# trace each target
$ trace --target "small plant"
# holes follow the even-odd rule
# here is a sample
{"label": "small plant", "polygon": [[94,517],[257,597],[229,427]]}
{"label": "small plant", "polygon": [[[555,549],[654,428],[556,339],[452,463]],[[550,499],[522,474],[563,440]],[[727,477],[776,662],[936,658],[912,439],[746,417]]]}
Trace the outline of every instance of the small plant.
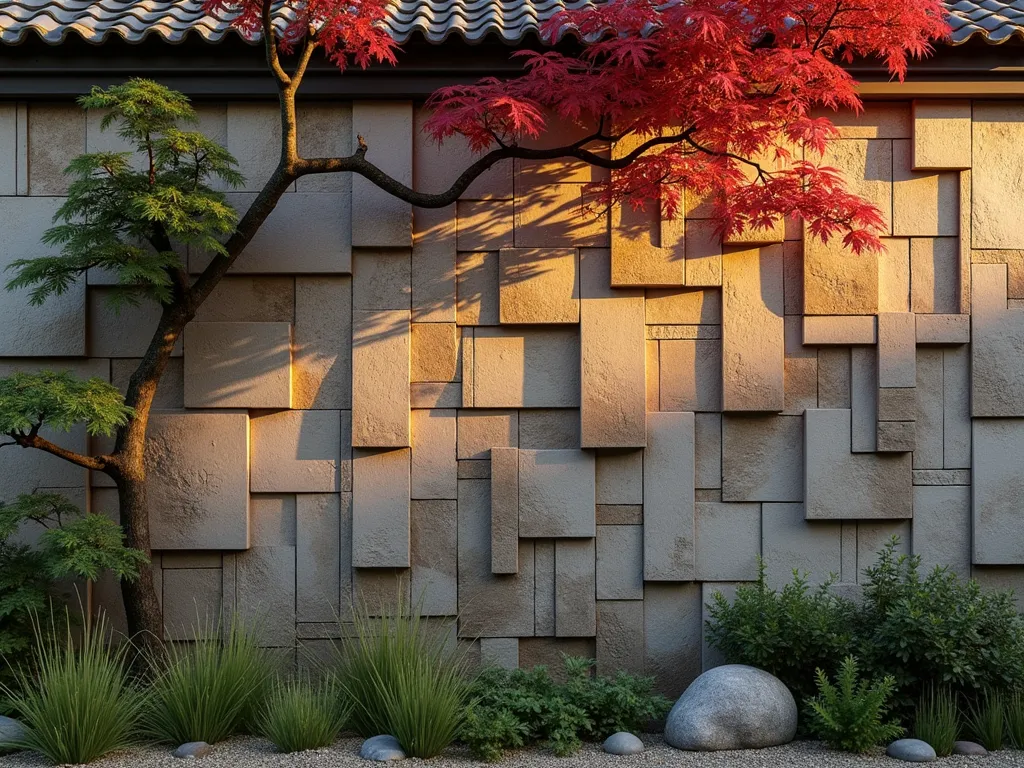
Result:
{"label": "small plant", "polygon": [[427,624],[407,603],[400,583],[395,604],[373,616],[366,605],[358,606],[353,610],[355,633],[342,641],[341,686],[354,705],[349,724],[360,736],[367,737],[382,734],[393,734],[409,756],[425,759],[436,756],[453,741],[464,720],[469,690],[466,680],[466,663],[464,653],[450,649],[445,628]]}
{"label": "small plant", "polygon": [[1005,716],[1003,698],[999,692],[991,689],[985,691],[974,702],[968,702],[965,714],[966,728],[975,740],[990,751],[996,751],[1003,748],[1005,728]]}
{"label": "small plant", "polygon": [[315,684],[307,680],[276,683],[271,689],[257,719],[257,733],[272,742],[281,752],[288,753],[327,747],[333,744],[346,724],[351,711],[351,702],[342,694],[334,677],[327,677]]}
{"label": "small plant", "polygon": [[808,702],[808,713],[812,722],[812,731],[830,746],[847,752],[864,753],[884,741],[895,739],[904,732],[896,721],[884,722],[887,712],[887,703],[895,687],[895,681],[889,676],[876,683],[859,677],[856,659],[848,655],[842,662],[834,686],[822,669],[816,671],[819,695]]}
{"label": "small plant", "polygon": [[1024,691],[1018,689],[1005,700],[1006,731],[1011,744],[1018,750],[1024,750]]}
{"label": "small plant", "polygon": [[671,701],[654,692],[654,678],[635,676],[619,670],[613,677],[597,676],[593,674],[597,661],[579,657],[566,657],[565,666],[567,679],[563,689],[570,701],[582,708],[590,721],[582,734],[585,740],[600,741],[617,732],[641,733],[649,721],[660,719],[666,715],[671,706]]}
{"label": "small plant", "polygon": [[193,741],[219,742],[241,731],[245,725],[250,724],[258,711],[272,675],[272,663],[267,651],[259,647],[255,636],[236,619],[232,623],[223,642],[207,638],[219,636],[218,630],[207,621],[205,630],[198,626],[193,628],[193,643],[169,646],[166,659],[151,659],[154,675],[151,687],[151,701],[144,719],[146,734],[158,741],[177,744]]}
{"label": "small plant", "polygon": [[916,737],[932,746],[938,756],[947,756],[951,754],[960,730],[960,715],[956,696],[949,689],[930,686],[922,695],[918,704],[915,716],[914,731]]}
{"label": "small plant", "polygon": [[24,738],[10,746],[38,753],[56,765],[89,763],[111,752],[131,746],[136,740],[138,724],[145,705],[144,695],[132,684],[129,673],[130,646],[124,645],[107,650],[108,625],[101,613],[95,625],[85,630],[77,643],[65,621],[61,632],[52,618],[47,633],[37,625],[32,674],[19,670],[16,688],[0,686],[0,693],[9,697],[25,728]]}

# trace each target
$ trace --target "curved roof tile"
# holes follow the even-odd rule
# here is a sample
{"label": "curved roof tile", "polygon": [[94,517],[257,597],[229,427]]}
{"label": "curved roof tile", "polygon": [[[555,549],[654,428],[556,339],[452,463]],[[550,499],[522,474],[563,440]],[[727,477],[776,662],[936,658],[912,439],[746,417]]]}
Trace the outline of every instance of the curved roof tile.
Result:
{"label": "curved roof tile", "polygon": [[[17,44],[32,32],[48,43],[58,44],[72,33],[91,43],[100,43],[113,35],[131,42],[139,42],[153,34],[171,42],[180,42],[189,35],[196,35],[215,43],[233,32],[226,18],[204,14],[201,0],[5,0],[0,6],[0,43]],[[432,42],[438,43],[455,34],[470,42],[477,42],[491,34],[512,44],[538,29],[539,24],[563,7],[577,7],[592,0],[395,0],[388,28],[397,41],[404,42],[417,32]],[[999,44],[1016,37],[1024,40],[1024,0],[946,0],[955,44],[961,44],[977,36],[991,44]]]}

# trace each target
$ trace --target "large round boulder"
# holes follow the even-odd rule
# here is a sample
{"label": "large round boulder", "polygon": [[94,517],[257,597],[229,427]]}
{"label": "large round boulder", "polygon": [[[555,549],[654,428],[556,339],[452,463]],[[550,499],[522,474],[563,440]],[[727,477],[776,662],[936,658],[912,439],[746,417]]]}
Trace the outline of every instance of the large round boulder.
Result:
{"label": "large round boulder", "polygon": [[777,678],[763,670],[743,665],[724,665],[704,672],[686,690],[673,707],[666,721],[665,741],[675,748],[694,751],[712,751],[760,748],[784,744],[793,740],[797,727],[798,709],[791,691]]}

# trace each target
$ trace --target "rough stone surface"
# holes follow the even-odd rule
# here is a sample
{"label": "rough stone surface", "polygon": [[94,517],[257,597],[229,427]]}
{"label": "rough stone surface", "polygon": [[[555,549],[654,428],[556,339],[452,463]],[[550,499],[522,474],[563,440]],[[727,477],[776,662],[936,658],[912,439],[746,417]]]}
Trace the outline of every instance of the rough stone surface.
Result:
{"label": "rough stone surface", "polygon": [[686,285],[693,287],[707,287],[722,286],[722,240],[716,229],[716,221],[696,220],[687,219],[685,225]]}
{"label": "rough stone surface", "polygon": [[913,101],[913,169],[958,169],[971,167],[971,102],[966,100],[928,100]]}
{"label": "rough stone surface", "polygon": [[878,367],[879,387],[883,388],[916,386],[916,331],[915,318],[912,313],[879,313],[878,318]]}
{"label": "rough stone surface", "polygon": [[661,215],[658,206],[651,205],[642,211],[635,210],[629,205],[615,205],[611,212],[611,284],[618,287],[637,286],[659,286],[684,285],[686,276],[685,241],[677,236],[665,242],[660,236],[662,229]]}
{"label": "rough stone surface", "polygon": [[4,744],[18,741],[25,737],[25,730],[20,722],[12,718],[4,716],[0,716],[0,755],[5,751]]}
{"label": "rough stone surface", "polygon": [[[337,620],[342,608],[340,603],[342,550],[341,545],[342,520],[341,495],[330,493],[305,493],[296,495],[296,621],[301,622],[329,622]],[[346,502],[345,516],[346,527],[350,527],[350,511]],[[344,562],[350,560],[351,544]]]}
{"label": "rough stone surface", "polygon": [[456,411],[452,409],[433,409],[429,410],[414,410],[411,414],[412,443],[411,460],[411,491],[413,499],[457,499],[457,466]]}
{"label": "rough stone surface", "polygon": [[913,238],[911,242],[911,309],[914,313],[955,315],[959,312],[960,282],[959,244],[957,238],[951,237]]}
{"label": "rough stone surface", "polygon": [[692,579],[694,574],[694,491],[695,477],[694,454],[694,415],[690,413],[649,413],[647,417],[648,427],[648,445],[645,455],[644,488],[644,577],[646,581],[679,581]]}
{"label": "rough stone surface", "polygon": [[412,595],[421,603],[422,614],[426,616],[452,616],[458,614],[457,585],[458,534],[458,509],[456,500],[414,500],[410,502],[411,570],[410,586]]}
{"label": "rough stone surface", "polygon": [[757,559],[761,552],[761,506],[756,503],[697,502],[695,506],[695,578],[699,581],[748,581],[757,579]]}
{"label": "rough stone surface", "polygon": [[1024,310],[1006,310],[991,312],[976,312],[972,318],[971,368],[971,415],[977,417],[1009,417],[1024,416],[1024,378],[1019,351],[1024,345]]}
{"label": "rough stone surface", "polygon": [[579,450],[521,450],[519,452],[519,536],[529,538],[575,537],[593,537],[595,533],[595,461],[592,453]]}
{"label": "rough stone surface", "polygon": [[596,623],[595,582],[596,578],[595,539],[558,539],[555,543],[555,636],[560,637],[593,637],[596,633]]}
{"label": "rough stone surface", "polygon": [[353,308],[357,310],[373,311],[378,310],[405,310],[411,308],[411,254],[408,248],[385,249],[361,248],[353,253]]}
{"label": "rough stone surface", "polygon": [[578,252],[574,248],[515,248],[500,250],[499,255],[499,293],[500,323],[505,324],[576,324],[580,318],[580,282]]}
{"label": "rough stone surface", "polygon": [[519,667],[519,638],[480,638],[480,655],[481,665],[485,667],[492,666],[513,671]]}
{"label": "rough stone surface", "polygon": [[832,573],[840,574],[842,563],[842,547],[841,524],[835,521],[808,521],[804,519],[804,509],[801,503],[766,503],[762,505],[761,524],[761,553],[765,563],[767,581],[773,586],[780,588],[791,581],[793,569],[808,573],[811,584],[819,584],[827,580]]}
{"label": "rough stone surface", "polygon": [[[503,248],[510,248],[518,245],[513,240],[514,222],[514,203],[510,201],[458,201],[457,206],[457,217],[458,221],[457,242],[459,251],[483,252],[487,251],[496,252]],[[493,266],[497,269],[497,252]],[[497,283],[492,288],[497,293]]]}
{"label": "rough stone surface", "polygon": [[641,525],[597,525],[597,571],[596,594],[598,600],[643,600],[643,529]]}
{"label": "rough stone surface", "polygon": [[250,487],[253,492],[336,492],[340,490],[342,456],[341,439],[341,411],[300,411],[296,410],[254,415],[250,421],[251,437]]}
{"label": "rough stone surface", "polygon": [[[352,106],[352,151],[358,150],[358,138],[363,137],[370,147],[378,148],[373,154],[380,169],[401,183],[411,186],[413,174],[413,105],[407,101],[355,101]],[[391,196],[363,177],[352,177],[352,241],[354,246],[409,247],[411,243],[412,211],[410,204]]]}
{"label": "rough stone surface", "polygon": [[803,344],[816,346],[839,345],[845,346],[856,345],[873,345],[877,342],[876,317],[864,315],[862,316],[833,316],[821,317],[807,316],[803,318]]}
{"label": "rough stone surface", "polygon": [[803,421],[799,416],[741,416],[725,414],[722,423],[722,499],[728,502],[738,501],[799,502],[803,500],[803,469],[804,459],[802,449]]}
{"label": "rough stone surface", "polygon": [[636,674],[642,674],[644,669],[644,637],[641,629],[644,625],[644,600],[597,600],[596,662],[598,674],[606,676],[621,670]]}
{"label": "rough stone surface", "polygon": [[481,252],[463,253],[459,252],[457,259],[456,277],[457,289],[457,322],[459,326],[498,325],[499,321],[499,254],[495,252]]}
{"label": "rough stone surface", "polygon": [[172,756],[179,759],[196,759],[205,757],[213,752],[213,747],[205,742],[199,741],[197,742],[189,742],[181,745],[173,751]]}
{"label": "rough stone surface", "polygon": [[353,311],[352,385],[352,446],[371,448],[405,447],[410,445],[409,387],[410,371],[410,312],[406,310]]}
{"label": "rough stone surface", "polygon": [[656,691],[675,699],[701,673],[702,598],[700,586],[694,583],[649,583],[645,583],[644,607],[644,673],[656,677]]}
{"label": "rough stone surface", "polygon": [[981,745],[974,742],[958,740],[954,742],[953,750],[952,754],[958,755],[981,756],[986,756],[990,753]]}
{"label": "rough stone surface", "polygon": [[997,249],[1024,248],[1024,232],[1017,224],[1016,203],[1024,193],[1024,180],[1012,170],[1019,168],[1024,160],[1024,104],[1006,102],[1002,103],[983,103],[974,106],[972,124],[972,224],[971,229],[972,247]]}
{"label": "rough stone surface", "polygon": [[191,408],[291,408],[291,326],[287,323],[193,323],[187,325],[184,332],[185,360],[185,406]]}
{"label": "rough stone surface", "polygon": [[887,746],[886,754],[894,759],[906,762],[934,762],[937,758],[935,751],[929,744],[919,739],[908,738],[896,740]]}
{"label": "rough stone surface", "polygon": [[910,140],[893,141],[894,182],[893,187],[893,234],[900,236],[949,236],[957,234],[959,223],[959,174],[954,172],[940,173],[910,170],[912,149]]}
{"label": "rough stone surface", "polygon": [[351,277],[315,277],[297,277],[295,283],[295,318],[292,343],[292,407],[304,409],[351,409],[352,387],[351,351],[352,344]]}
{"label": "rough stone surface", "polygon": [[636,505],[643,503],[643,451],[635,450],[600,450],[596,456],[596,504],[601,505]]}
{"label": "rough stone surface", "polygon": [[665,738],[670,745],[679,749],[698,751],[712,751],[763,748],[791,742],[796,733],[798,710],[793,696],[781,681],[763,670],[741,665],[724,665],[707,671],[695,680],[675,704],[666,721]]}
{"label": "rough stone surface", "polygon": [[519,450],[514,448],[493,447],[491,452],[491,569],[493,574],[512,574],[517,572],[519,560],[520,513],[519,504]]}
{"label": "rough stone surface", "polygon": [[459,330],[454,323],[412,323],[411,328],[411,382],[448,382],[459,381],[461,377],[459,354],[460,340]]}
{"label": "rough stone surface", "polygon": [[519,446],[525,449],[575,449],[580,447],[580,413],[578,409],[530,409],[519,411]]}
{"label": "rough stone surface", "polygon": [[643,752],[644,748],[644,744],[638,737],[631,733],[625,732],[618,732],[610,736],[603,742],[602,749],[607,753],[615,755],[634,755]]}
{"label": "rough stone surface", "polygon": [[396,738],[390,735],[379,735],[366,740],[361,747],[359,753],[364,760],[382,762],[400,760],[405,760],[407,756]]}
{"label": "rough stone surface", "polygon": [[474,379],[473,388],[474,406],[478,408],[537,408],[578,407],[580,403],[580,338],[577,330],[484,328],[477,328],[474,334]]}
{"label": "rough stone surface", "polygon": [[973,422],[972,494],[973,536],[973,563],[981,565],[1024,565],[1024,529],[1019,522],[1019,501],[1024,493],[1024,477],[1019,470],[1019,458],[1024,450],[1024,419],[975,420]]}
{"label": "rough stone surface", "polygon": [[489,459],[491,447],[518,447],[519,431],[518,412],[513,410],[471,410],[463,409],[458,411],[457,420],[457,457],[460,461],[470,459]]}
{"label": "rough stone surface", "polygon": [[410,449],[376,451],[356,449],[353,456],[353,565],[358,568],[405,568],[410,566],[409,512],[411,491],[410,484]]}
{"label": "rough stone surface", "polygon": [[671,340],[660,342],[659,370],[660,374],[660,410],[668,411],[718,412],[722,410],[722,343],[718,340]]}
{"label": "rough stone surface", "polygon": [[832,238],[827,245],[816,238],[809,236],[804,239],[804,310],[808,315],[869,315],[878,312],[878,285],[879,263],[878,256],[873,253],[855,255],[844,249],[839,238]]}

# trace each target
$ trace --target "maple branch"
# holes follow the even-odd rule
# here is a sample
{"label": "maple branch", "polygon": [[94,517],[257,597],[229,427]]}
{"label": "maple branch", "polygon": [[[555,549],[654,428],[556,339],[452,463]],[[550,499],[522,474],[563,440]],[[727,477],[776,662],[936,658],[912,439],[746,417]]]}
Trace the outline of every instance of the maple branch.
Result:
{"label": "maple branch", "polygon": [[25,434],[14,432],[8,433],[8,437],[12,438],[15,442],[2,444],[7,445],[15,444],[25,448],[35,448],[51,454],[84,468],[96,471],[106,471],[108,460],[106,456],[97,457],[87,456],[64,448],[38,435],[36,426],[31,433]]}
{"label": "maple branch", "polygon": [[272,4],[269,0],[264,0],[262,7],[262,28],[267,60],[271,70],[280,87],[291,85],[291,79],[280,62],[279,53],[277,49],[276,35],[273,29],[272,15],[273,11]]}
{"label": "maple branch", "polygon": [[766,171],[758,162],[737,154],[726,151],[718,151],[705,147],[694,140],[691,136],[687,136],[684,140],[689,144],[702,153],[715,157],[725,157],[736,160],[753,168],[757,171],[758,179],[763,181],[766,177],[770,177],[773,175],[770,171]]}

